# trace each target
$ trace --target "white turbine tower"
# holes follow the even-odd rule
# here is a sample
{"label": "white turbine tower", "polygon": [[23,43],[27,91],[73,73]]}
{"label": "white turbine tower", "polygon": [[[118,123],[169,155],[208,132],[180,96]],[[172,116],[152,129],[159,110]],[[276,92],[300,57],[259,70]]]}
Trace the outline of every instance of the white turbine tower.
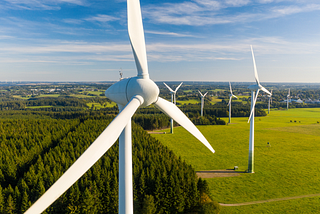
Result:
{"label": "white turbine tower", "polygon": [[250,126],[249,145],[249,152],[248,169],[248,173],[254,173],[254,117],[255,105],[259,91],[261,90],[270,95],[271,93],[265,88],[260,84],[257,71],[254,55],[252,45],[251,47],[252,57],[253,59],[254,71],[256,83],[255,85],[252,85],[248,87],[251,91],[251,110],[248,122],[250,121]]}
{"label": "white turbine tower", "polygon": [[201,118],[203,115],[204,101],[204,97],[206,96],[208,92],[207,92],[203,95],[200,91],[200,90],[197,91],[200,93],[201,99]]}
{"label": "white turbine tower", "polygon": [[114,144],[119,136],[119,214],[133,214],[133,194],[132,171],[132,152],[131,119],[136,110],[140,107],[144,107],[153,104],[158,108],[176,121],[204,144],[209,150],[214,151],[210,144],[192,122],[173,104],[159,97],[159,89],[155,83],[149,79],[143,27],[142,22],[140,4],[139,0],[127,0],[128,16],[128,28],[129,36],[138,73],[136,77],[124,79],[114,84],[106,90],[105,95],[111,100],[118,104],[120,111],[116,117],[100,135],[90,146],[62,176],[24,213],[27,214],[37,214],[42,212],[58,198],[86,172],[95,162],[99,160],[104,153]]}
{"label": "white turbine tower", "polygon": [[230,91],[229,98],[230,96],[228,104],[229,108],[229,123],[231,123],[231,103],[232,97],[234,97],[238,99],[233,93],[232,90],[231,83],[229,82]]}
{"label": "white turbine tower", "polygon": [[268,96],[268,115],[270,112],[270,102],[272,105],[272,91],[271,89],[271,94],[266,96]]}
{"label": "white turbine tower", "polygon": [[289,103],[291,99],[289,98],[291,98],[290,95],[290,89],[289,87],[287,98],[287,111],[289,107]]}
{"label": "white turbine tower", "polygon": [[[165,83],[163,84],[169,89],[171,96],[171,102],[175,104],[176,106],[176,94],[178,90],[183,83],[182,81],[180,84],[174,91]],[[173,120],[171,117],[170,126],[170,133],[173,134]]]}

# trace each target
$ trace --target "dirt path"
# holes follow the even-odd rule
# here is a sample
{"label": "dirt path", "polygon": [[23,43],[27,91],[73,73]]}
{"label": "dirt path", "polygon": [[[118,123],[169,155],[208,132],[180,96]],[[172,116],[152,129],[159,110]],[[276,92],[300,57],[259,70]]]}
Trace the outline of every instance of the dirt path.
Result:
{"label": "dirt path", "polygon": [[230,204],[218,203],[222,206],[239,206],[250,205],[264,203],[279,201],[282,201],[296,199],[312,197],[316,197],[320,196],[320,193],[316,194],[313,194],[298,196],[291,197],[279,198],[264,200],[258,201],[246,202],[242,203]]}
{"label": "dirt path", "polygon": [[229,170],[214,170],[200,171],[196,171],[197,176],[203,178],[207,178],[224,177],[229,177],[238,176],[243,173],[246,173],[242,171],[236,171],[231,169]]}
{"label": "dirt path", "polygon": [[166,134],[166,132],[158,132],[152,131],[148,131],[149,134]]}

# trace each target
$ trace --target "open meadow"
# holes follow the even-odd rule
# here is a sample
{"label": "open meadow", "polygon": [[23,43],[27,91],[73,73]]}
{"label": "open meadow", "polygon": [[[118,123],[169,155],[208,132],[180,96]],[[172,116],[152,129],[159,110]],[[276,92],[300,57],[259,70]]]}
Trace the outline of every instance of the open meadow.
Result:
{"label": "open meadow", "polygon": [[[206,178],[210,186],[212,197],[220,203],[229,204],[257,201],[315,194],[320,193],[320,123],[320,109],[314,108],[305,109],[273,110],[265,117],[255,117],[255,174],[241,173],[233,177],[220,177]],[[207,170],[220,170],[233,169],[235,165],[239,167],[239,172],[243,172],[247,169],[249,140],[249,127],[248,118],[232,118],[232,124],[221,126],[197,126],[217,152],[212,155],[209,150],[181,127],[176,127],[173,134],[152,134],[155,137],[198,171]],[[222,213],[318,213],[320,209],[320,200],[319,196],[305,198],[230,207],[223,206],[221,212]],[[170,133],[168,129],[163,131]]]}

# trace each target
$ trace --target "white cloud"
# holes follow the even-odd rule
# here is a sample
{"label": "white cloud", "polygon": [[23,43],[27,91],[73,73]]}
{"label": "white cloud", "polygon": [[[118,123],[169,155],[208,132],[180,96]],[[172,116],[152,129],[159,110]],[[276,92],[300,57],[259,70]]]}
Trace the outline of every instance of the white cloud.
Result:
{"label": "white cloud", "polygon": [[209,10],[217,10],[221,8],[222,8],[222,3],[218,1],[214,0],[195,0],[196,3],[205,7]]}
{"label": "white cloud", "polygon": [[235,7],[243,6],[249,4],[250,2],[250,0],[225,0],[225,4],[229,6],[229,5]]}
{"label": "white cloud", "polygon": [[320,4],[309,4],[311,5],[299,6],[292,6],[276,7],[271,10],[274,14],[276,14],[280,16],[290,15],[292,14],[308,12],[320,10]]}
{"label": "white cloud", "polygon": [[92,17],[84,19],[87,21],[91,21],[104,22],[102,23],[113,21],[119,20],[119,18],[107,15],[101,14],[97,14],[99,15]]}
{"label": "white cloud", "polygon": [[70,24],[79,24],[83,23],[83,20],[77,19],[64,19],[63,22]]}
{"label": "white cloud", "polygon": [[[173,3],[167,3],[160,6],[150,6],[146,7],[144,13],[152,22],[165,24],[198,26],[209,25],[245,22],[250,22],[276,18],[298,13],[303,13],[320,10],[320,4],[310,3],[310,1],[298,0],[258,0],[257,4],[249,0],[225,0],[221,1],[213,0],[194,0],[193,2]],[[236,12],[232,11],[232,8],[237,7],[242,7],[245,6],[250,6],[250,9],[246,8],[243,13],[240,9]],[[287,4],[280,4],[285,1]],[[267,4],[272,3],[274,4]]]}
{"label": "white cloud", "polygon": [[59,4],[66,4],[64,3],[79,5],[85,5],[87,1],[83,0],[4,0],[4,2],[2,6],[2,8],[13,9],[33,10],[59,10],[60,8]]}
{"label": "white cloud", "polygon": [[[182,61],[195,62],[213,60],[242,60],[245,56],[250,57],[250,43],[254,46],[256,55],[264,54],[265,55],[276,55],[319,54],[319,50],[320,44],[312,43],[305,43],[291,42],[275,37],[257,37],[259,38],[241,39],[225,39],[221,41],[196,44],[172,44],[163,42],[161,43],[152,43],[146,45],[148,58],[149,62]],[[129,42],[116,44],[112,43],[93,43],[83,42],[43,41],[43,45],[26,45],[0,44],[0,58],[1,62],[13,63],[16,62],[31,62],[54,63],[72,64],[81,63],[88,63],[114,61],[133,61],[133,57],[131,48]]]}
{"label": "white cloud", "polygon": [[162,35],[176,37],[197,37],[193,35],[191,35],[178,33],[172,32],[168,32],[152,31],[145,31],[145,33],[150,34]]}

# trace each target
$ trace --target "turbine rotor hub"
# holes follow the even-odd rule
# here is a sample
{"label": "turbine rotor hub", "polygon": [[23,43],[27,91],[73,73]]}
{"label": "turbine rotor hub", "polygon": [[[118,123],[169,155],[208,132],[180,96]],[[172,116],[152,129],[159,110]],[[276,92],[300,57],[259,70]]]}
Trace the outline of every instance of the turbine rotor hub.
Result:
{"label": "turbine rotor hub", "polygon": [[125,79],[118,82],[114,84],[107,89],[105,93],[105,96],[116,103],[124,106],[130,101],[132,97],[136,95],[140,95],[143,99],[144,101],[141,106],[141,107],[145,107],[157,101],[159,94],[159,89],[157,85],[151,80],[146,78],[133,77],[131,78]]}

